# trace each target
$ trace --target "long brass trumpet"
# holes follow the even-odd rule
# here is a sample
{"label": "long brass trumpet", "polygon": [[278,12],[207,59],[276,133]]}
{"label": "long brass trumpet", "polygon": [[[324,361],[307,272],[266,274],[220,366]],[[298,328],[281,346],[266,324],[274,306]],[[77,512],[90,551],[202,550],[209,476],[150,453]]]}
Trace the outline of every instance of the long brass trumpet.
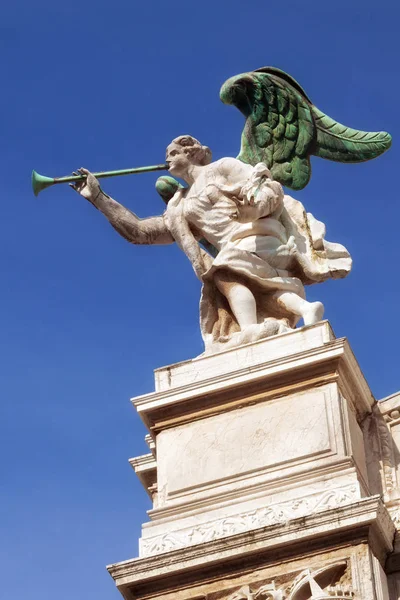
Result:
{"label": "long brass trumpet", "polygon": [[[52,178],[41,175],[34,170],[32,172],[32,186],[35,197],[43,190],[55,184],[75,182],[84,180],[87,176],[83,175],[75,175],[57,178]],[[150,166],[121,170],[92,173],[97,178],[102,178],[119,176],[133,174],[164,170],[168,170],[168,164],[159,164],[161,165]]]}

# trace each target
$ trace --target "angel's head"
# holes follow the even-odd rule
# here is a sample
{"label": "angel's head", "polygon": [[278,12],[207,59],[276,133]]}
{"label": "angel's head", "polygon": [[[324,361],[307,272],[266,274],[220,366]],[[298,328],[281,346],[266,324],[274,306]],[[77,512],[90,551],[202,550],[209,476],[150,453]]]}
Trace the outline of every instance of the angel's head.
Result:
{"label": "angel's head", "polygon": [[188,135],[183,135],[174,139],[168,146],[166,152],[166,161],[169,166],[169,171],[173,176],[184,177],[188,169],[191,165],[203,166],[208,164],[211,162],[212,156],[210,149],[206,146],[204,146],[196,139]]}

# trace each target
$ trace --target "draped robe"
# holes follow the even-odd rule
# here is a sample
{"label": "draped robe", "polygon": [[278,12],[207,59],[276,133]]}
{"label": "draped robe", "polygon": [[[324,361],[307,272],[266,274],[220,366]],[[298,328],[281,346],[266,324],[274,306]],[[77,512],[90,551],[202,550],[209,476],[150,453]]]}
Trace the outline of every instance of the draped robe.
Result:
{"label": "draped robe", "polygon": [[[206,352],[215,352],[230,346],[229,342],[241,330],[227,300],[215,285],[215,274],[220,270],[227,272],[233,280],[242,283],[251,290],[256,300],[258,324],[267,324],[263,337],[295,327],[299,317],[283,308],[276,298],[275,291],[288,291],[305,298],[304,285],[347,276],[351,269],[351,258],[347,250],[342,245],[325,241],[325,226],[306,211],[301,203],[288,195],[284,195],[279,183],[271,181],[267,167],[261,163],[254,167],[248,180],[243,182],[242,186],[226,186],[216,180],[205,188],[203,193],[198,195],[187,194],[187,190],[179,190],[168,205],[165,215],[165,221],[174,239],[187,255],[203,284],[200,302],[200,324]],[[271,206],[263,211],[269,213],[244,224],[236,219],[237,205],[232,199],[231,195],[253,197],[256,192],[262,195],[263,189],[268,190]],[[199,238],[205,239],[219,251],[215,258],[200,248]]]}

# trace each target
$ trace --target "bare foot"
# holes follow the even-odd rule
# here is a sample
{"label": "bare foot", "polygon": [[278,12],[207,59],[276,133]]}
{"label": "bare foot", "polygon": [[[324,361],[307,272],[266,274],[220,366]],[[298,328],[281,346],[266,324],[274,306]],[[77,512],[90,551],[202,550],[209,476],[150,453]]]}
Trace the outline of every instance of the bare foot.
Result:
{"label": "bare foot", "polygon": [[322,302],[316,301],[317,302],[310,303],[308,309],[304,312],[303,317],[304,325],[311,325],[316,323],[322,320],[324,313],[324,306]]}

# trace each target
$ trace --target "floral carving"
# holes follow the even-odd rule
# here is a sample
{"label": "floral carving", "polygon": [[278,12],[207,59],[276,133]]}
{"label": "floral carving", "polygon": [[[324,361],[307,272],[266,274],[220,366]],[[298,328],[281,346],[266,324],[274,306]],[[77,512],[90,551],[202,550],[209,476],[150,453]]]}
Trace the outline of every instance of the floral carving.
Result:
{"label": "floral carving", "polygon": [[384,418],[386,422],[391,423],[394,421],[398,421],[400,418],[400,410],[398,409],[396,409],[384,415]]}
{"label": "floral carving", "polygon": [[[379,414],[376,414],[376,420],[378,429],[381,452],[381,457],[383,469],[384,481],[387,492],[391,492],[396,486],[396,482],[394,472],[394,465],[392,453],[392,437],[387,423],[389,423],[393,420],[388,414],[383,417]],[[390,415],[397,413],[400,417],[400,412],[396,410],[390,413]]]}
{"label": "floral carving", "polygon": [[358,497],[358,487],[354,483],[341,488],[333,489],[311,496],[286,502],[281,504],[264,507],[245,513],[219,519],[215,521],[194,527],[181,530],[172,534],[168,533],[141,541],[141,556],[149,556],[166,552],[189,546],[204,543],[256,529],[290,521],[295,519],[340,506],[351,502]]}
{"label": "floral carving", "polygon": [[284,596],[284,593],[282,589],[276,590],[275,583],[274,580],[272,583],[265,585],[259,588],[256,592],[252,592],[249,585],[244,586],[239,590],[233,594],[229,596],[228,600],[255,600],[259,599],[278,600],[283,600]]}
{"label": "floral carving", "polygon": [[[337,563],[331,564],[313,571],[309,569],[304,570],[295,577],[290,584],[277,588],[275,581],[257,588],[249,585],[242,586],[239,590],[230,595],[226,600],[297,600],[300,598],[304,600],[329,600],[334,598],[338,600],[351,600],[354,596],[354,592],[351,585],[341,585],[340,581],[343,574],[347,568],[347,563],[345,561]],[[331,584],[336,582],[336,586]]]}

